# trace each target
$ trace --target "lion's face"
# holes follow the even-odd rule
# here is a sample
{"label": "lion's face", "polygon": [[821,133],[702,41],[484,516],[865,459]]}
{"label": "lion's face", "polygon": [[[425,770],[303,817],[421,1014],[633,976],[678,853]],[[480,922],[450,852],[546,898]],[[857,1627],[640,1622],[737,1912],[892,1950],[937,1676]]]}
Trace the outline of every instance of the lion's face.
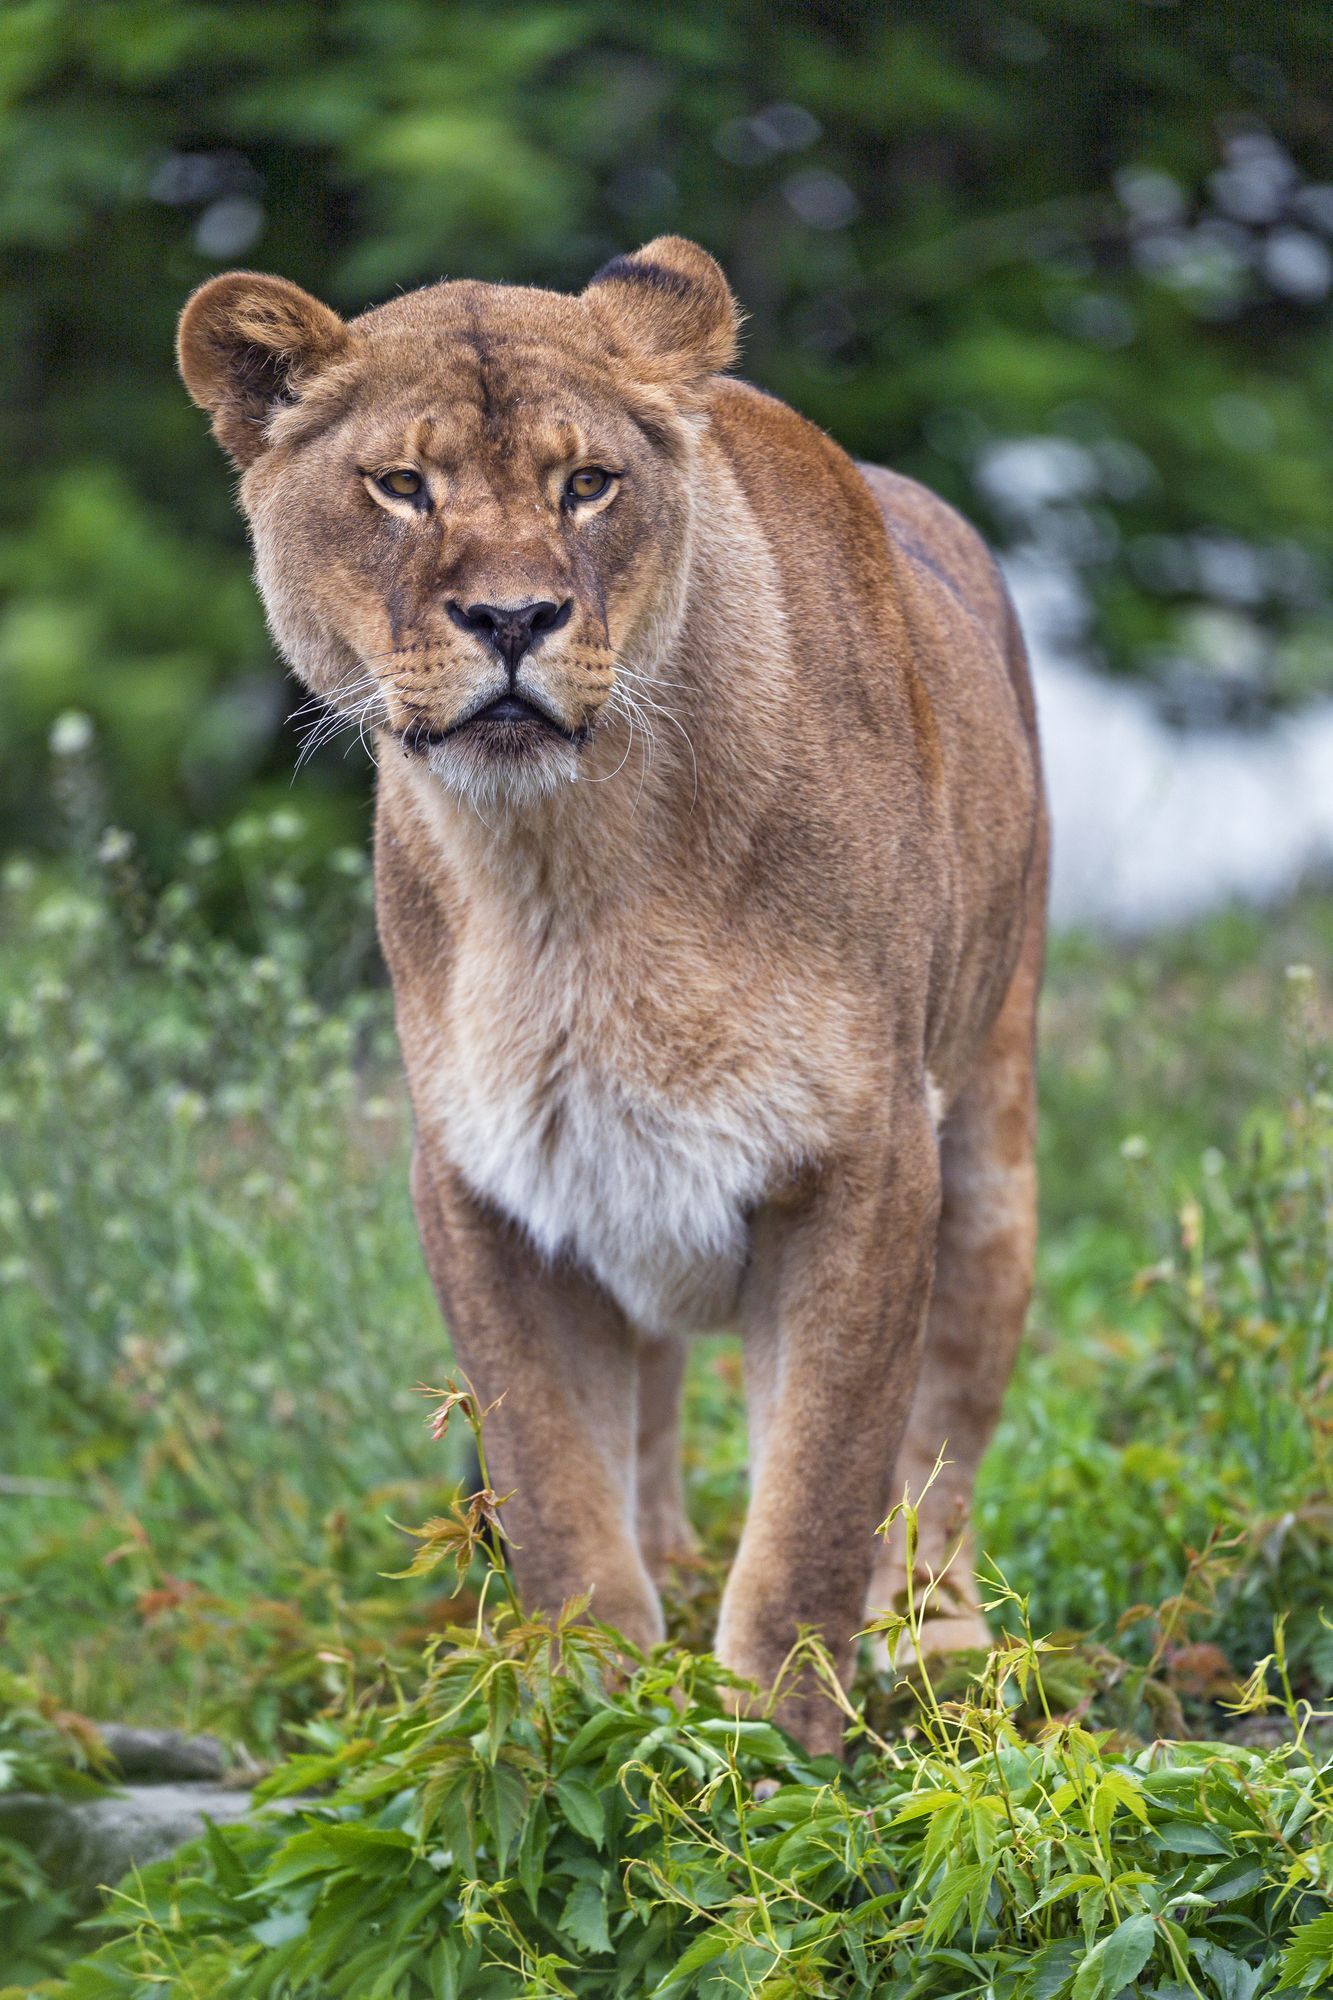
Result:
{"label": "lion's face", "polygon": [[682,591],[688,550],[694,413],[709,374],[732,358],[735,312],[718,268],[696,247],[671,239],[609,266],[580,298],[467,282],[441,285],[400,298],[348,324],[285,281],[235,274],[213,281],[191,300],[181,326],[181,364],[187,383],[244,473],[240,495],[253,532],[258,576],[278,644],[308,684],[333,705],[385,731],[448,788],[477,802],[532,799],[581,774],[586,749],[647,694],[658,633]]}

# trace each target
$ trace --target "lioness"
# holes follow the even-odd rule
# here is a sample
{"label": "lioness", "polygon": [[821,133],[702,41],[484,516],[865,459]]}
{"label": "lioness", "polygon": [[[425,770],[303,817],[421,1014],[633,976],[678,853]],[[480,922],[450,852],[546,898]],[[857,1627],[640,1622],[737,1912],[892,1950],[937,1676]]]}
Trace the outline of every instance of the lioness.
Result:
{"label": "lioness", "polygon": [[[904,1483],[919,1493],[943,1445],[949,1458],[922,1511],[921,1561],[937,1570],[965,1537],[929,1643],[984,1643],[965,1536],[974,1473],[1009,1376],[1028,1297],[1034,1238],[1034,1014],[1043,945],[1047,839],[1032,702],[1020,633],[996,568],[970,527],[911,480],[854,462],[792,409],[732,378],[739,315],[719,266],[691,242],[667,236],[605,266],[578,297],[486,283],[441,282],[348,322],[281,278],[234,272],[204,284],[183,312],[178,354],[185,383],[234,461],[276,642],[309,688],[374,731],[378,757],[376,894],[417,1128],[412,1187],[423,1245],[459,1358],[493,1412],[488,1441],[526,1599],[548,1609],[589,1588],[594,1612],[644,1647],[663,1636],[656,1580],[690,1540],[676,1452],[686,1336],[741,1325],[751,1434],[751,1505],[721,1608],[716,1648],[738,1673],[772,1688],[801,1626],[817,1629],[847,1672],[858,1627],[903,1590],[902,1557],[874,1533]],[[813,1751],[837,1745],[839,1714],[809,1673],[787,1682],[778,1717]]]}

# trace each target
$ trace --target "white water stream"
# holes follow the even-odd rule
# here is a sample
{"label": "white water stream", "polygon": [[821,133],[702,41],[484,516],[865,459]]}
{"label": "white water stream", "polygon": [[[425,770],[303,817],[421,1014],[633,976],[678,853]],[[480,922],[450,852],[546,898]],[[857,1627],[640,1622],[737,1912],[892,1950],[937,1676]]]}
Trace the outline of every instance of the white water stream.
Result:
{"label": "white water stream", "polygon": [[1177,728],[1163,718],[1150,690],[1097,673],[1081,660],[1076,645],[1063,638],[1058,578],[1017,568],[1009,578],[1029,642],[1038,697],[1054,829],[1053,917],[1056,924],[1138,931],[1182,921],[1234,900],[1263,906],[1276,901],[1333,868],[1333,702],[1323,701],[1260,728]]}

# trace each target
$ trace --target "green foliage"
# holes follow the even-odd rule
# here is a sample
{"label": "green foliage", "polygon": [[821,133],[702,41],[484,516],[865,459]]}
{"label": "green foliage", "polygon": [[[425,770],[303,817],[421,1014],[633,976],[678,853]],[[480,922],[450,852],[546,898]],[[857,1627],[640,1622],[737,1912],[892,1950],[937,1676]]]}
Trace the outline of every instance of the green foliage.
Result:
{"label": "green foliage", "polygon": [[[122,1887],[101,1954],[75,1961],[68,1992],[222,1994],[609,1992],[1027,1996],[1228,2000],[1326,1986],[1330,1806],[1313,1723],[1295,1748],[1248,1748],[1299,1729],[1332,1678],[1333,1502],[1327,993],[1292,959],[1321,958],[1328,910],[1309,904],[1272,923],[1231,916],[1170,942],[1118,951],[1071,939],[1053,957],[1044,1034],[1046,1221],[1033,1330],[982,1481],[980,1542],[1015,1587],[995,1585],[994,1619],[1012,1641],[996,1658],[860,1672],[849,1772],[809,1764],[759,1717],[729,1719],[727,1678],[702,1653],[744,1496],[744,1435],[734,1343],[702,1344],[688,1386],[689,1501],[709,1553],[668,1592],[674,1650],[616,1679],[602,1632],[522,1624],[478,1542],[495,1527],[496,1497],[455,1505],[458,1454],[432,1431],[413,1384],[442,1379],[444,1345],[406,1200],[408,1117],[392,1065],[388,994],[364,982],[371,913],[364,864],[344,850],[328,860],[290,809],[191,842],[174,879],[157,890],[126,836],[102,833],[101,778],[83,727],[60,730],[55,787],[75,848],[61,865],[10,862],[0,909],[0,1610],[5,1648],[33,1677],[0,1699],[0,1752],[22,1783],[71,1782],[61,1710],[220,1729],[277,1764],[268,1791],[291,1817],[216,1832],[200,1850]],[[69,1962],[68,1907],[21,1848],[0,1850],[0,1977],[30,1982]],[[224,875],[242,884],[244,924],[215,924]]]}
{"label": "green foliage", "polygon": [[49,1695],[44,1695],[31,1680],[0,1667],[0,1792],[52,1793],[77,1798],[96,1796],[104,1788],[95,1773],[106,1765],[106,1756],[95,1729],[78,1715],[61,1709]]}
{"label": "green foliage", "polygon": [[[1333,1265],[1333,1104],[1324,1067],[1316,1066],[1314,1085],[1278,1113],[1251,1115],[1233,1163],[1211,1148],[1194,1191],[1176,1193],[1176,1230],[1163,1255],[1138,1273],[1122,1311],[1078,1346],[1037,1338],[1025,1356],[1007,1420],[987,1466],[980,1508],[985,1546],[1021,1552],[1031,1574],[1059,1581],[1037,1592],[1042,1623],[1114,1631],[1131,1652],[1161,1651],[1222,1634],[1238,1666],[1262,1652],[1275,1615],[1291,1614],[1291,1654],[1315,1686],[1333,1686],[1333,1633],[1321,1619],[1333,1577],[1333,1442],[1329,1433],[1330,1269]],[[1187,1576],[1191,1581],[1165,1632],[1157,1607]],[[1113,1399],[1097,1395],[1108,1370],[1114,1370]]]}
{"label": "green foliage", "polygon": [[[0,1563],[10,1639],[27,1658],[57,1656],[60,1688],[72,1706],[121,1704],[146,1718],[184,1701],[267,1742],[283,1717],[326,1699],[338,1656],[377,1656],[386,1634],[406,1625],[416,1646],[420,1603],[389,1597],[376,1575],[397,1566],[402,1543],[384,1518],[441,1500],[451,1467],[414,1420],[413,1380],[436,1371],[442,1341],[406,1198],[407,1120],[400,1092],[361,1088],[365,1065],[384,1077],[392,1048],[387,994],[358,984],[371,927],[365,859],[344,849],[314,860],[290,811],[193,842],[179,878],[155,896],[124,837],[108,835],[80,868],[55,875],[16,861],[1,893],[8,946],[0,982],[0,1310],[6,1467],[23,1475],[14,1496],[0,1495]],[[251,935],[244,944],[206,922],[213,880],[239,870]],[[67,751],[59,774],[71,813],[95,810],[95,778]]]}
{"label": "green foliage", "polygon": [[1296,1741],[1276,1753],[1180,1743],[1129,1751],[1050,1713],[1035,1739],[1014,1726],[1014,1697],[1043,1694],[1043,1648],[1029,1637],[993,1656],[962,1702],[941,1703],[926,1686],[911,1747],[862,1742],[849,1767],[809,1758],[762,1717],[732,1714],[735,1685],[712,1661],[670,1650],[612,1680],[616,1635],[563,1618],[553,1627],[503,1608],[490,1623],[444,1633],[416,1699],[379,1715],[308,1726],[306,1750],[273,1773],[260,1797],[300,1806],[245,1828],[212,1828],[204,1842],[138,1876],[115,1896],[103,1924],[112,1937],[50,1991],[77,2000],[166,1991],[196,1996],[428,1996],[813,1994],[1099,2000],[1147,1992],[1227,2000],[1280,1986],[1315,1994],[1327,1968],[1333,1871],[1333,1769],[1309,1755],[1295,1706]]}
{"label": "green foliage", "polygon": [[[283,271],[347,310],[447,273],[579,287],[604,258],[664,228],[692,233],[725,259],[750,315],[745,368],[859,452],[925,477],[1001,538],[1071,566],[1092,605],[1094,646],[1114,668],[1153,674],[1189,709],[1294,701],[1329,681],[1331,355],[1326,335],[1329,15],[1311,0],[1272,9],[1133,9],[1105,0],[1035,0],[1018,14],[969,4],[759,7],[751,0],[681,0],[669,10],[531,0],[522,7],[324,0],[19,0],[0,15],[0,363],[4,384],[0,646],[0,741],[10,833],[32,809],[22,779],[55,713],[72,704],[100,718],[108,737],[114,817],[157,841],[285,777],[284,691],[253,603],[225,472],[169,364],[174,319],[191,286],[230,263]],[[994,447],[1029,436],[1056,441],[1055,492],[996,479]],[[364,798],[364,770],[328,757],[317,774],[348,831]]]}
{"label": "green foliage", "polygon": [[0,1668],[0,1933],[5,1954],[0,1969],[7,1980],[32,1981],[59,1970],[78,1946],[71,1945],[68,1929],[74,1915],[74,1904],[31,1853],[7,1832],[4,1811],[5,1794],[55,1794],[80,1800],[96,1796],[105,1789],[96,1774],[106,1761],[97,1733],[83,1718],[62,1710],[30,1680]]}

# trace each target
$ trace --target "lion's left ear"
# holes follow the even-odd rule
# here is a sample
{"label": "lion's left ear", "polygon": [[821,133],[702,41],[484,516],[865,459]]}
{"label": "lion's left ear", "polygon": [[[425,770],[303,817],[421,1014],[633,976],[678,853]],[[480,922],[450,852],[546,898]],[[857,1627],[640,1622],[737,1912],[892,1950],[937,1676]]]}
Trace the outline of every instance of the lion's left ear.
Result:
{"label": "lion's left ear", "polygon": [[736,357],[741,316],[720,266],[706,251],[685,238],[663,235],[631,255],[615,257],[593,276],[583,296],[618,348],[626,350],[646,379],[686,389],[700,386],[710,376],[731,366]]}
{"label": "lion's left ear", "polygon": [[207,281],[188,300],[180,320],[177,351],[181,375],[193,400],[211,416],[215,436],[239,467],[250,465],[265,449],[267,424],[276,406],[291,398],[300,381],[342,353],[350,339],[347,327],[334,311],[292,282],[260,273],[231,272]]}

